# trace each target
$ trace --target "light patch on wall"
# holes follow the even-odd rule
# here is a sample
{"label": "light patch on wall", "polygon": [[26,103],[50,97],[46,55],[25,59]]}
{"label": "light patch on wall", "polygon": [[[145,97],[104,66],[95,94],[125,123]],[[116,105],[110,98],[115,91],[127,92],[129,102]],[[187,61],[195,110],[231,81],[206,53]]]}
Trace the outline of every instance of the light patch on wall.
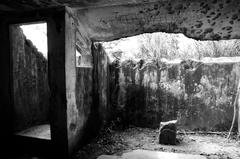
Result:
{"label": "light patch on wall", "polygon": [[22,28],[23,32],[27,39],[31,40],[33,44],[38,50],[38,51],[42,53],[45,58],[47,58],[47,23],[39,23],[35,24],[26,24],[19,26]]}
{"label": "light patch on wall", "polygon": [[84,52],[79,46],[79,45],[76,44],[76,67],[88,68],[92,68],[92,60],[93,60],[91,55]]}

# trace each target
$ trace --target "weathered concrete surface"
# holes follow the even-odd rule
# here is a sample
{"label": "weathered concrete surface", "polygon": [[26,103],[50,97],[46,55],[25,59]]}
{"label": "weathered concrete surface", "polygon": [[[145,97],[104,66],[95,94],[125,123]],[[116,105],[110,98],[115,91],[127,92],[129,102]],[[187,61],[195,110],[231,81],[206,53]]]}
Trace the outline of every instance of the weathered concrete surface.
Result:
{"label": "weathered concrete surface", "polygon": [[209,63],[193,62],[189,61],[181,64],[172,63],[155,64],[157,63],[148,63],[141,66],[131,61],[126,61],[118,66],[114,66],[115,70],[111,68],[111,103],[113,108],[117,107],[120,111],[118,116],[123,119],[124,124],[133,124],[139,126],[158,128],[160,121],[165,121],[178,119],[178,124],[186,128],[194,130],[204,130],[227,131],[230,127],[233,114],[233,101],[234,101],[239,79],[240,63]]}
{"label": "weathered concrete surface", "polygon": [[76,81],[77,77],[76,66],[76,59],[75,61],[76,55],[76,25],[72,16],[71,11],[72,10],[68,9],[65,14],[65,62],[66,90],[67,110],[67,119],[68,151],[71,153],[74,147],[76,147],[76,143],[80,140],[79,139],[78,135],[81,133],[77,133],[82,126],[82,123],[85,123],[84,116],[80,116],[78,115],[76,91]]}
{"label": "weathered concrete surface", "polygon": [[[97,88],[96,92],[96,96],[98,97],[99,105],[98,111],[100,115],[100,120],[102,120],[102,122],[106,122],[106,121],[109,117],[110,109],[108,103],[109,105],[109,63],[109,59],[106,53],[101,44],[97,43],[94,43],[92,47],[92,53],[94,57],[94,65],[95,69],[94,74],[94,83],[95,89]],[[98,103],[94,103],[97,104],[98,104]]]}
{"label": "weathered concrete surface", "polygon": [[31,41],[27,40],[23,33],[22,29],[18,26],[13,25],[10,27],[11,45],[13,61],[13,88],[14,104],[13,111],[14,115],[13,124],[14,130],[15,132],[23,130],[36,125],[45,123],[49,123],[50,97],[50,92],[48,84],[48,62],[46,58],[38,51]]}
{"label": "weathered concrete surface", "polygon": [[[107,87],[106,75],[103,74],[107,72],[107,62],[101,59],[106,59],[106,54],[97,59],[102,62],[98,62],[99,67],[94,68],[95,65],[92,62],[92,67],[86,68],[80,68],[76,67],[76,44],[82,53],[88,53],[92,56],[92,43],[87,36],[81,24],[74,16],[74,14],[71,9],[61,8],[48,10],[41,10],[22,13],[12,13],[8,16],[4,15],[0,24],[1,32],[3,36],[1,40],[4,45],[1,47],[2,55],[1,64],[3,67],[2,71],[6,76],[3,77],[1,85],[1,102],[0,106],[1,112],[1,118],[6,131],[0,133],[7,138],[3,141],[4,145],[9,143],[9,147],[13,143],[9,141],[13,133],[14,126],[11,124],[12,118],[12,109],[13,102],[11,93],[12,85],[11,81],[12,77],[10,49],[10,43],[6,43],[9,39],[8,35],[9,23],[16,23],[34,21],[47,21],[48,51],[48,61],[49,59],[48,74],[49,86],[51,91],[50,102],[50,115],[51,141],[53,145],[52,150],[60,156],[64,158],[76,150],[79,145],[83,144],[85,139],[92,137],[92,131],[96,134],[99,129],[88,123],[93,123],[97,120],[90,120],[90,116],[99,115],[102,111],[107,109],[106,102],[107,95],[101,93],[107,90],[104,88],[93,90],[93,79],[99,79],[100,86]],[[101,101],[103,110],[100,105],[92,105],[95,98]],[[100,92],[98,97],[94,97],[94,92],[96,91]],[[95,69],[99,72],[98,77],[94,74],[94,69]],[[98,110],[95,112],[91,114],[89,113],[93,110]],[[96,51],[96,56],[101,55]],[[99,69],[106,69],[105,71],[98,70]],[[98,99],[103,97],[105,99]]]}
{"label": "weathered concrete surface", "polygon": [[[73,45],[74,40],[65,39],[66,35],[66,27],[74,30],[74,26],[67,26],[72,24],[65,22],[66,15],[58,10],[51,10],[51,12],[40,11],[28,13],[21,13],[25,9],[35,9],[46,8],[54,6],[74,6],[77,12],[74,16],[78,18],[77,27],[75,28],[81,29],[80,33],[87,33],[87,39],[96,41],[117,39],[123,37],[149,32],[163,31],[164,32],[183,33],[188,36],[197,39],[215,39],[213,40],[238,38],[240,37],[239,16],[239,5],[238,0],[212,0],[207,2],[203,0],[195,1],[197,0],[173,0],[143,1],[143,0],[127,2],[121,2],[106,0],[95,1],[86,1],[82,2],[76,1],[69,2],[63,1],[10,1],[5,0],[0,2],[0,8],[2,19],[9,20],[8,14],[12,16],[12,22],[25,22],[41,20],[47,20],[48,24],[48,29],[49,59],[51,64],[49,73],[50,88],[53,93],[51,96],[51,133],[54,145],[60,145],[62,152],[66,150],[67,145],[71,145],[68,150],[72,150],[79,141],[83,129],[83,125],[90,125],[84,124],[87,118],[80,113],[84,111],[83,106],[78,107],[75,91],[76,87],[76,70],[73,66],[74,64],[73,53],[75,42]],[[10,109],[6,106],[12,106],[11,98],[9,69],[11,64],[8,52],[10,51],[8,44],[0,50],[5,53],[1,55],[2,63],[6,76],[3,80],[1,96],[6,98],[1,101],[1,112],[6,112],[9,114]],[[7,23],[1,22],[1,32],[3,36],[3,45],[8,39],[7,35],[8,29]],[[147,94],[139,94],[143,103]],[[3,11],[14,11],[20,11],[9,14]],[[143,91],[144,87],[141,86],[136,89]],[[85,46],[90,47],[90,44],[84,42]],[[141,107],[138,116],[141,116]],[[13,129],[7,126],[10,132]],[[137,101],[139,98],[132,97]],[[67,20],[67,22],[72,22],[72,20]],[[193,92],[188,91],[188,95]],[[86,93],[88,97],[91,93]],[[131,113],[131,109],[126,111]],[[152,118],[158,118],[158,115]],[[215,120],[221,121],[220,118]],[[129,87],[129,90],[133,89]],[[159,95],[159,93],[153,92]],[[159,112],[158,106],[157,111]]]}
{"label": "weathered concrete surface", "polygon": [[[0,132],[2,139],[1,145],[5,148],[4,151],[7,155],[11,151],[12,153],[12,146],[16,143],[13,137],[14,131],[14,127],[12,122],[13,116],[13,111],[12,109],[14,105],[13,94],[13,79],[12,58],[9,33],[9,24],[14,24],[34,22],[44,21],[47,22],[48,51],[48,75],[49,87],[51,92],[50,99],[50,117],[51,139],[51,145],[52,143],[51,152],[58,152],[54,155],[61,156],[62,158],[66,158],[68,154],[67,147],[68,143],[67,136],[66,111],[66,100],[65,67],[65,8],[53,8],[48,10],[44,10],[33,11],[21,13],[6,13],[0,14],[1,20],[0,26],[1,30],[1,44],[2,44],[0,48],[1,52],[1,70],[4,75],[1,80],[0,85],[1,89],[0,110],[1,124],[5,130]],[[22,143],[17,144],[26,147]]]}
{"label": "weathered concrete surface", "polygon": [[186,154],[178,153],[160,152],[155,151],[141,150],[134,150],[134,151],[126,153],[125,153],[121,156],[117,156],[103,155],[98,157],[97,159],[206,159],[206,157],[204,156],[196,155]]}
{"label": "weathered concrete surface", "polygon": [[[61,0],[52,0],[46,1],[42,0],[36,1],[32,0],[26,1],[18,1],[14,0],[10,2],[7,0],[3,0],[0,5],[0,9],[5,11],[14,10],[19,10],[19,7],[24,10],[42,9],[52,7],[66,6],[71,7],[81,8],[96,7],[113,6],[120,5],[133,4],[146,3],[146,1],[144,0],[130,0],[126,1],[112,0],[86,0],[82,1],[76,0],[67,1]],[[148,2],[155,2],[159,0],[157,0],[148,0]]]}
{"label": "weathered concrete surface", "polygon": [[[90,138],[95,136],[105,121],[107,117],[107,106],[107,94],[108,83],[107,79],[108,71],[108,58],[101,45],[94,46],[86,35],[80,22],[76,18],[73,11],[68,7],[65,17],[66,21],[65,23],[66,27],[66,31],[65,35],[66,39],[66,60],[65,64],[66,72],[66,88],[67,110],[68,143],[69,148],[69,152],[72,153],[77,147],[82,145]],[[91,65],[87,67],[78,67],[76,64],[76,51],[77,47],[81,55],[88,55],[91,61]],[[90,60],[85,58],[82,60]]]}
{"label": "weathered concrete surface", "polygon": [[106,41],[148,32],[155,32],[159,31],[163,32],[182,33],[189,37],[204,40],[209,39],[213,40],[228,39],[240,39],[240,16],[239,18],[240,6],[238,0],[212,0],[208,1],[204,0],[152,0],[146,1],[142,0],[132,1],[103,0],[93,1],[88,0],[82,1],[64,1],[60,0],[44,2],[46,1],[11,1],[3,0],[0,5],[0,10],[5,11],[24,9],[28,10],[61,6],[66,6],[73,7],[78,13],[78,18],[83,24],[90,38],[98,41],[102,40]]}
{"label": "weathered concrete surface", "polygon": [[66,60],[65,64],[66,72],[66,88],[67,110],[67,116],[68,138],[68,149],[70,154],[76,149],[80,142],[83,137],[84,132],[87,121],[90,114],[93,99],[92,94],[93,90],[92,73],[92,68],[81,68],[77,67],[76,62],[76,51],[77,43],[80,48],[81,54],[87,53],[91,55],[91,43],[88,38],[84,35],[84,31],[81,29],[81,25],[75,17],[71,9],[67,8],[65,16],[65,26],[66,24],[65,32],[66,42],[65,40],[66,46],[65,45],[66,53]]}
{"label": "weathered concrete surface", "polygon": [[240,38],[240,19],[239,14],[240,8],[238,0],[213,0],[209,1],[201,0],[198,1],[194,0],[159,0],[159,1],[148,3],[143,3],[127,5],[123,5],[108,7],[81,9],[78,10],[78,17],[83,22],[85,27],[88,32],[91,39],[96,40],[112,40],[148,32],[157,32],[182,33],[189,37],[197,39],[205,40],[209,39],[213,40],[226,39],[231,39]]}
{"label": "weathered concrete surface", "polygon": [[[82,144],[98,134],[99,130],[104,126],[107,121],[109,117],[110,111],[109,113],[110,107],[109,109],[108,95],[109,89],[108,80],[108,64],[109,60],[101,44],[92,44],[91,50],[93,58],[93,65],[92,72],[86,74],[87,76],[91,75],[91,84],[92,90],[91,94],[86,94],[84,98],[86,98],[90,95],[91,102],[92,102],[90,106],[88,107],[85,106],[89,113],[87,117],[86,115],[86,111],[84,112],[87,120],[85,124],[84,123],[83,135]],[[85,87],[91,87],[89,86],[90,84],[88,78],[85,78],[85,79],[82,84]]]}
{"label": "weathered concrete surface", "polygon": [[51,139],[53,152],[62,158],[66,158],[68,155],[68,149],[67,118],[67,114],[66,110],[67,106],[66,95],[66,84],[65,63],[66,59],[65,54],[66,50],[65,49],[65,8],[59,8],[56,10],[53,9],[36,13],[26,12],[26,14],[23,14],[21,19],[27,21],[29,17],[33,21],[37,13],[42,19],[47,21],[47,28],[48,46],[49,76],[49,86],[51,91],[50,106],[50,119]]}

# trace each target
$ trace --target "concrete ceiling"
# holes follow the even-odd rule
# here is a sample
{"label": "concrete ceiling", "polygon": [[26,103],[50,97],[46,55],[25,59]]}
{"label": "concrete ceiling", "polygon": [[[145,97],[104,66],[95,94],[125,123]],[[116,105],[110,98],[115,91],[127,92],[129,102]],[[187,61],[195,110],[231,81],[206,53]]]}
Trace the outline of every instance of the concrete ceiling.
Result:
{"label": "concrete ceiling", "polygon": [[[159,0],[1,0],[0,3],[0,10],[2,11],[21,10],[29,10],[45,8],[62,6],[66,6],[74,8],[80,8],[78,9],[85,8],[103,7],[110,6],[123,5],[145,3],[155,2]],[[169,0],[165,0],[163,1],[167,1]]]}
{"label": "concrete ceiling", "polygon": [[189,37],[201,40],[240,39],[240,5],[239,0],[47,0],[1,0],[0,5],[0,11],[21,10],[29,10],[61,6],[66,6],[71,7],[81,23],[81,26],[92,40],[97,41],[108,41],[149,32],[159,32],[182,33]]}
{"label": "concrete ceiling", "polygon": [[159,32],[178,33],[182,33],[189,37],[200,40],[211,40],[234,39],[240,39],[240,4],[239,0],[160,0],[135,4],[104,7],[83,9],[76,10],[78,18],[82,23],[91,38],[92,39],[97,41],[106,40],[106,41],[135,35],[144,33]]}

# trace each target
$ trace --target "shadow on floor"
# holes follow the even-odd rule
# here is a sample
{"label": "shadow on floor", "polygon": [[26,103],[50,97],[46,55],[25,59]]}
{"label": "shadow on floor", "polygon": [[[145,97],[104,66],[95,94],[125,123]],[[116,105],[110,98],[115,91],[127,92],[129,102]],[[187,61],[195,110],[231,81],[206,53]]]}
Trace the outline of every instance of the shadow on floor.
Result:
{"label": "shadow on floor", "polygon": [[10,145],[8,149],[9,149],[7,153],[5,154],[6,158],[11,159],[45,159],[52,158],[53,154],[52,152],[53,152],[51,144],[51,140],[28,137],[24,136],[14,135]]}

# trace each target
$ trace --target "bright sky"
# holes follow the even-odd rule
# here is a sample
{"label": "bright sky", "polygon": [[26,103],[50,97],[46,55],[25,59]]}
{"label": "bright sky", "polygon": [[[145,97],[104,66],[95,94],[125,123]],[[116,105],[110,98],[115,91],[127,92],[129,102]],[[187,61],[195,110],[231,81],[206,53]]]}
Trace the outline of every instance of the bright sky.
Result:
{"label": "bright sky", "polygon": [[45,23],[40,23],[38,24],[34,24],[22,25],[21,27],[27,39],[31,40],[34,45],[35,45],[39,52],[41,52],[47,59],[47,24]]}
{"label": "bright sky", "polygon": [[[118,40],[110,42],[104,42],[103,45],[106,51],[109,52],[121,51],[124,52],[124,59],[121,59],[121,60],[130,59],[134,58],[134,53],[138,53],[140,50],[139,51],[140,46],[139,39],[141,38],[142,34],[140,35],[135,36],[119,39],[121,40]],[[189,49],[186,47],[193,45],[195,40],[188,38],[182,34],[178,34],[179,46],[179,53],[184,52],[184,50]],[[158,33],[151,33],[152,35],[156,34],[160,34]],[[110,56],[110,60],[115,60],[113,59],[111,59],[112,57],[111,58]],[[109,55],[111,55],[110,53]]]}

